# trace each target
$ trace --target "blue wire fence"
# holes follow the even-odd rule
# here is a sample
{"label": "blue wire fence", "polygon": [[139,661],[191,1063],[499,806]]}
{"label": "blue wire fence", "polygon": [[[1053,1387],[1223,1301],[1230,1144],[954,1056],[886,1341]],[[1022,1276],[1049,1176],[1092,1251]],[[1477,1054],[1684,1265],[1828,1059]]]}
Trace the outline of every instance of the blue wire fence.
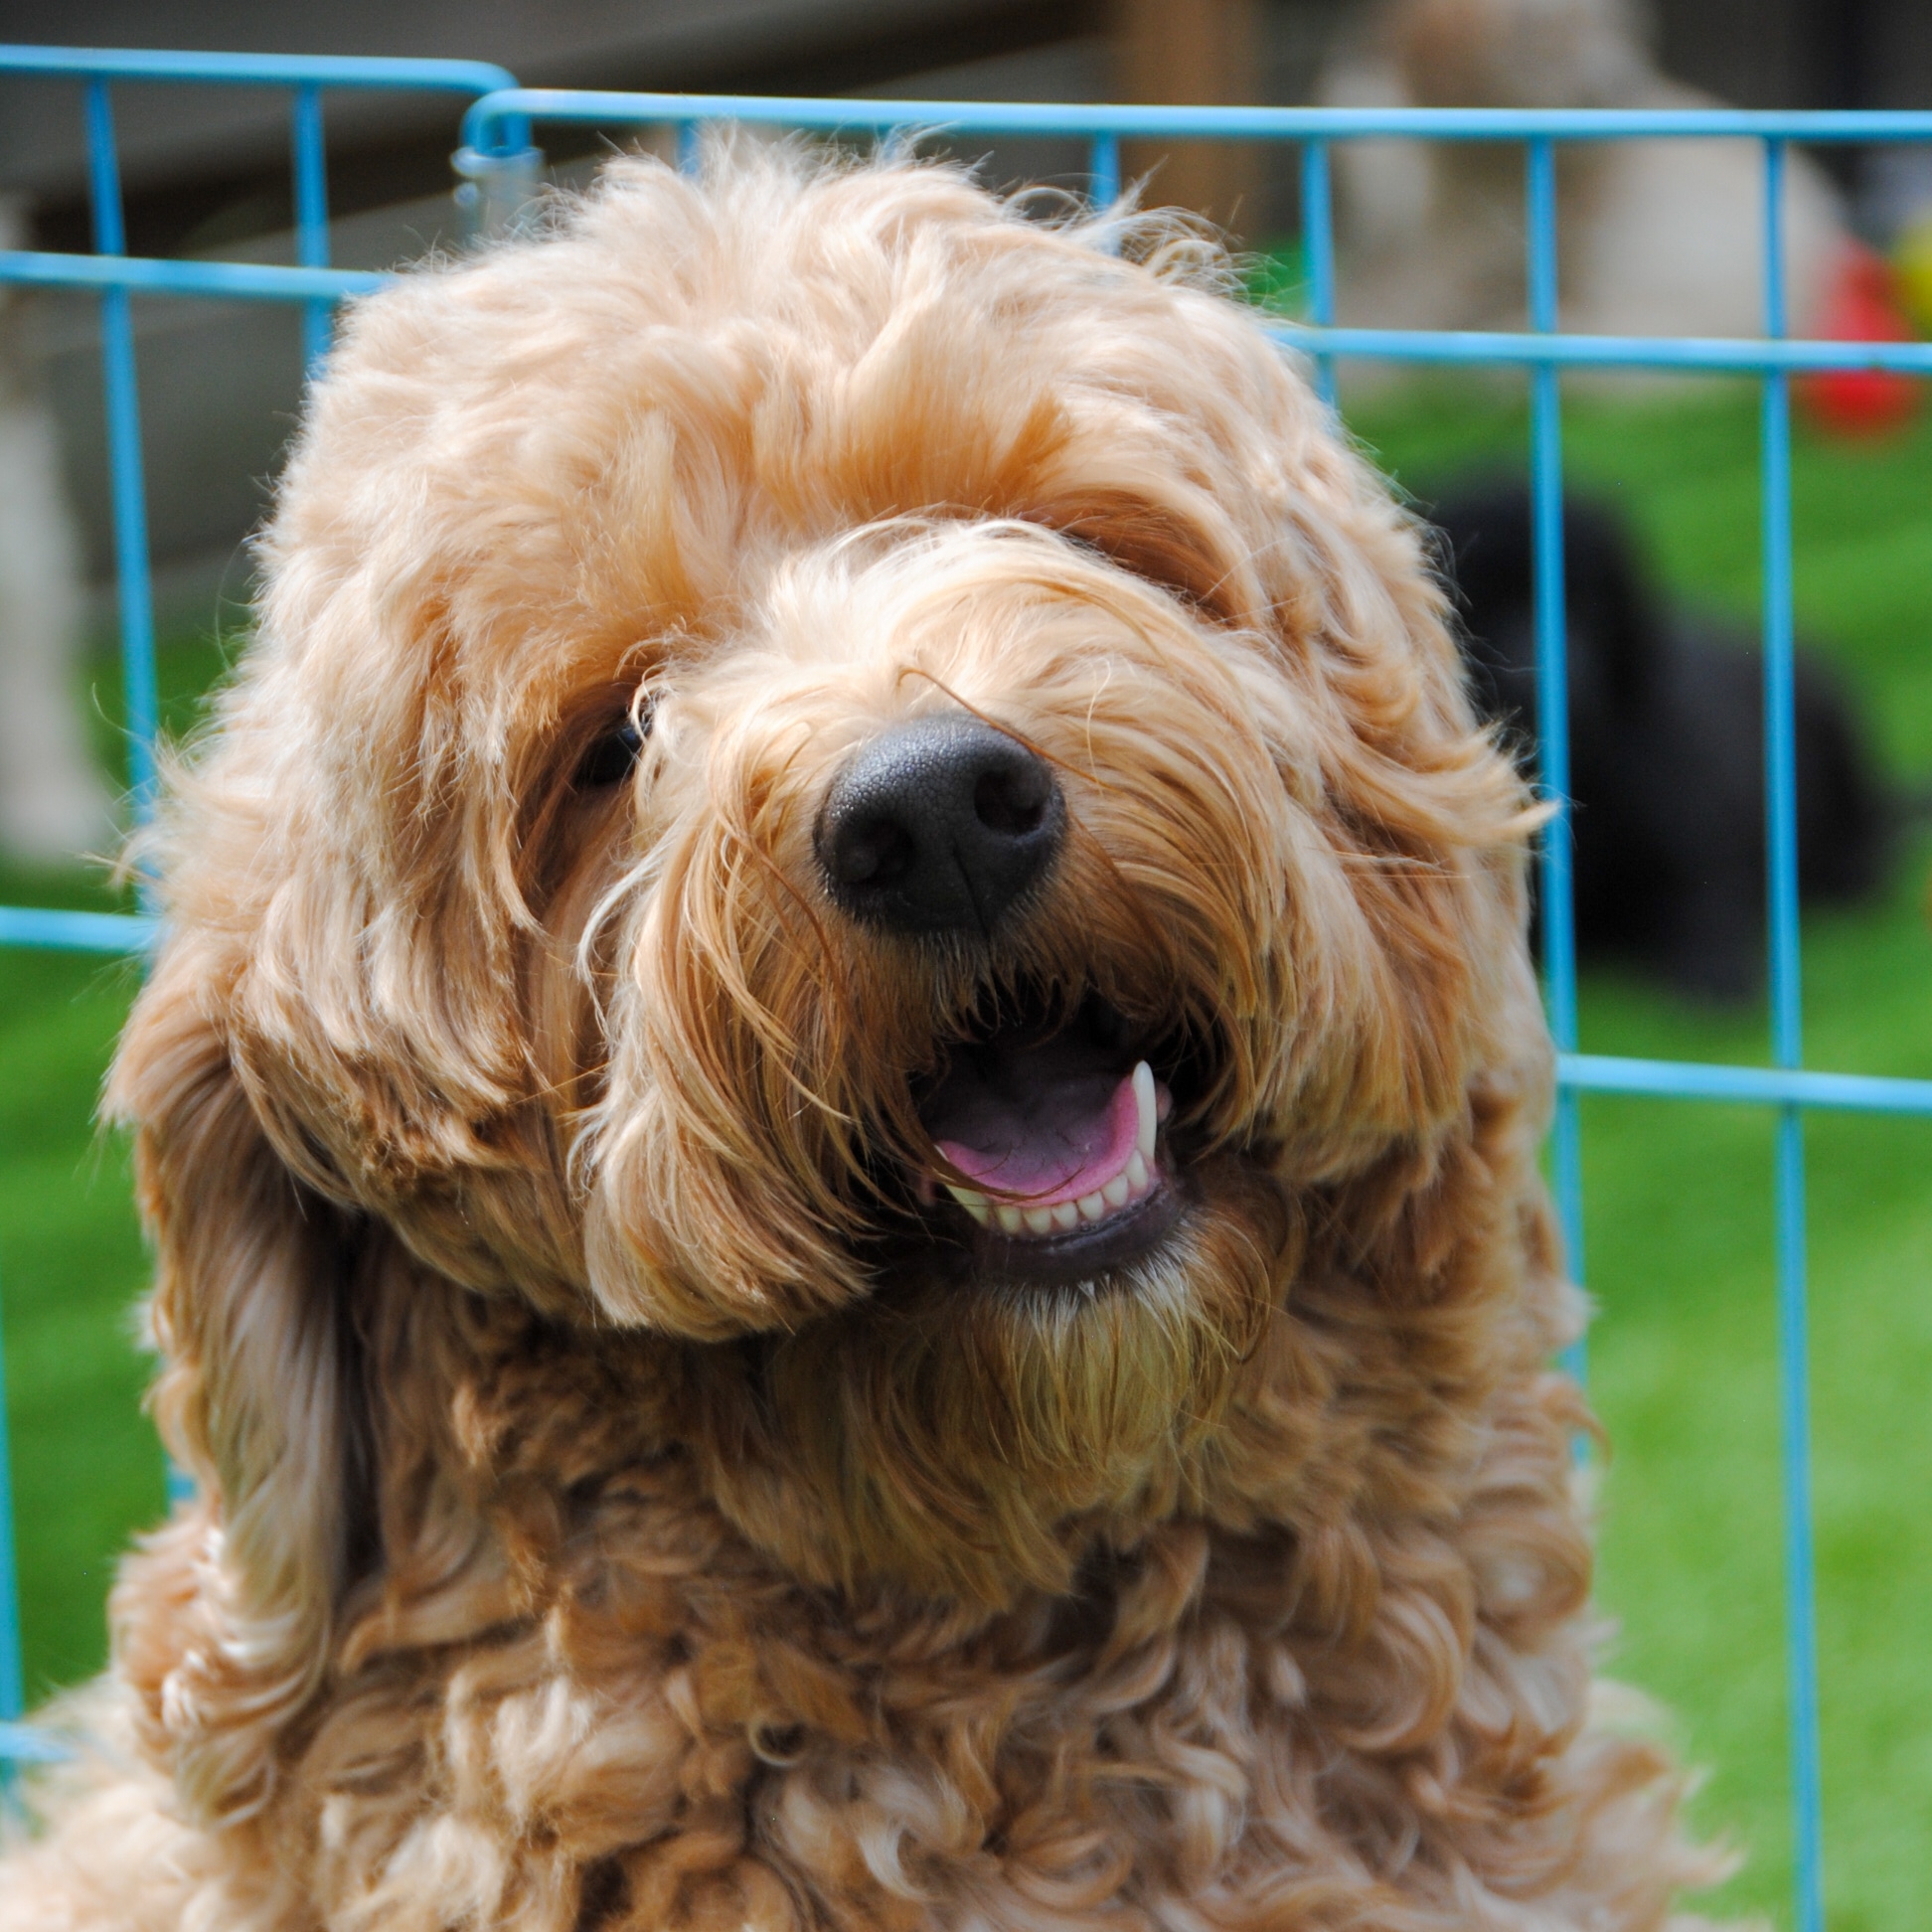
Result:
{"label": "blue wire fence", "polygon": [[[333,304],[382,285],[386,275],[330,268],[322,97],[325,89],[440,89],[469,97],[454,166],[486,229],[513,217],[541,180],[535,124],[577,123],[611,131],[672,125],[686,166],[704,123],[729,121],[848,136],[1050,135],[1085,139],[1091,197],[1104,205],[1120,192],[1122,137],[1282,142],[1299,146],[1308,320],[1276,328],[1283,345],[1311,356],[1322,393],[1334,402],[1333,359],[1342,355],[1410,364],[1518,367],[1528,371],[1541,783],[1555,811],[1540,853],[1543,960],[1548,1018],[1559,1051],[1552,1170],[1571,1272],[1583,1274],[1579,1097],[1585,1092],[1762,1104],[1776,1109],[1775,1215],[1785,1497],[1788,1666],[1798,1932],[1823,1932],[1822,1824],[1810,1478],[1803,1110],[1811,1107],[1932,1117],[1932,1081],[1840,1074],[1803,1068],[1794,747],[1789,387],[1793,374],[1873,369],[1932,376],[1932,343],[1795,342],[1787,339],[1781,202],[1788,143],[1932,142],[1932,113],[1228,108],[791,98],[523,89],[500,68],[460,62],[297,58],[0,47],[0,71],[83,83],[95,245],[93,254],[0,252],[0,282],[99,291],[125,703],[133,745],[133,810],[152,809],[156,700],[144,480],[130,299],[137,293],[300,304],[309,364],[326,351]],[[1568,764],[1559,378],[1566,367],[1743,374],[1759,377],[1771,1067],[1597,1056],[1579,1052],[1567,804]],[[1752,140],[1763,152],[1763,339],[1582,337],[1558,333],[1556,156],[1558,143],[1704,137]],[[1527,157],[1529,330],[1522,332],[1437,332],[1336,327],[1331,143],[1376,136],[1523,144]],[[110,95],[110,82],[222,82],[290,89],[297,266],[127,256]],[[0,906],[0,944],[138,954],[155,940],[152,917]],[[54,1746],[21,1723],[22,1686],[2,1404],[0,1408],[0,1760],[48,1756]]]}

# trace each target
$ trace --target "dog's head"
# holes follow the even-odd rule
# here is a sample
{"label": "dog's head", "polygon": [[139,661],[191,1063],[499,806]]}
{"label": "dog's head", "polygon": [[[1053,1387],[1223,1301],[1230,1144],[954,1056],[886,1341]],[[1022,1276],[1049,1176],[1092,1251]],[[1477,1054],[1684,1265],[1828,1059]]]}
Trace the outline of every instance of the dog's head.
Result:
{"label": "dog's head", "polygon": [[372,1226],[479,1293],[521,1295],[562,1324],[652,1332],[674,1360],[684,1443],[732,1520],[812,1581],[880,1577],[986,1598],[1069,1574],[1072,1523],[1197,1495],[1229,1396],[1291,1286],[1308,1202],[1451,1132],[1526,1000],[1517,866],[1526,802],[1510,764],[1473,725],[1416,535],[1196,242],[1127,224],[1042,224],[936,167],[814,168],[793,154],[722,152],[700,182],[626,161],[546,237],[406,280],[352,313],[311,406],[267,539],[259,634],[203,756],[178,776],[162,853],[172,933],[125,1046],[115,1094],[144,1127],[185,1439],[274,1604],[316,1593],[342,1545],[341,1321],[330,1292]]}

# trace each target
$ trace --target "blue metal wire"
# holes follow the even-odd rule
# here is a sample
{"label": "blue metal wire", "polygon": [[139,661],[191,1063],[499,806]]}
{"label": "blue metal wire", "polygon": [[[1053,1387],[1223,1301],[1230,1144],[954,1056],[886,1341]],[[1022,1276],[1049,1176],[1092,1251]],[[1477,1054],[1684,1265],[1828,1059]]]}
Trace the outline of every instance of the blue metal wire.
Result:
{"label": "blue metal wire", "polygon": [[100,49],[13,44],[0,46],[0,74],[206,84],[319,86],[459,92],[473,96],[516,89],[516,77],[495,64],[455,60],[256,54],[162,50]]}
{"label": "blue metal wire", "polygon": [[1272,331],[1290,347],[1395,362],[1452,366],[1593,367],[1721,374],[1810,373],[1843,370],[1884,370],[1921,376],[1932,375],[1932,342],[1861,343],[1837,341],[1612,337],[1494,332],[1443,332],[1337,327],[1322,331],[1279,324]]}
{"label": "blue metal wire", "polygon": [[0,1721],[0,1782],[11,1777],[11,1767],[21,1763],[52,1763],[61,1761],[72,1755],[66,1744],[43,1728],[10,1721]]}
{"label": "blue metal wire", "polygon": [[[1551,1033],[1559,1052],[1573,1053],[1578,1044],[1577,993],[1573,926],[1566,616],[1564,576],[1560,391],[1556,366],[1543,363],[1531,375],[1530,457],[1539,775],[1549,816],[1540,846],[1540,920],[1546,1005]],[[1529,143],[1527,158],[1527,296],[1531,330],[1553,335],[1559,322],[1555,153],[1552,140],[1539,136]],[[1552,1125],[1551,1174],[1569,1272],[1580,1284],[1584,1276],[1579,1096],[1559,1082]],[[1568,1365],[1579,1376],[1585,1367],[1580,1339],[1568,1354]]]}
{"label": "blue metal wire", "polygon": [[1800,1108],[1932,1116],[1932,1081],[1803,1070],[1583,1054],[1563,1054],[1559,1056],[1559,1079],[1581,1092],[1753,1105],[1789,1104]]}
{"label": "blue metal wire", "polygon": [[[1783,1423],[1789,1683],[1798,1932],[1823,1932],[1822,1779],[1816,1659],[1813,1513],[1810,1476],[1805,1169],[1802,1115],[1789,1102],[1780,1108],[1776,1137],[1775,1219]],[[1796,1069],[1803,1059],[1794,702],[1789,377],[1774,371],[1763,378],[1761,443],[1764,718],[1771,1046],[1777,1066]],[[1782,210],[1785,145],[1780,138],[1764,140],[1763,273],[1765,334],[1781,339],[1787,327]]]}
{"label": "blue metal wire", "polygon": [[306,268],[286,265],[11,251],[0,253],[0,281],[28,286],[102,289],[119,288],[135,294],[183,295],[226,300],[288,302],[335,301],[372,292],[395,278],[381,271]]}
{"label": "blue metal wire", "polygon": [[0,946],[117,953],[144,951],[155,943],[159,928],[155,919],[137,915],[0,906]]}
{"label": "blue metal wire", "polygon": [[[1301,203],[1303,255],[1308,289],[1308,321],[1318,329],[1331,329],[1334,322],[1336,298],[1335,254],[1333,233],[1330,149],[1325,139],[1312,139],[1303,143],[1301,153]],[[1318,351],[1315,357],[1318,393],[1333,411],[1337,403],[1334,356]]]}
{"label": "blue metal wire", "polygon": [[509,88],[477,98],[464,115],[463,138],[472,147],[493,152],[524,143],[532,120],[622,126],[716,120],[828,132],[879,133],[903,125],[939,132],[1237,140],[1356,139],[1397,135],[1432,140],[1521,142],[1540,135],[1573,142],[1635,138],[1780,137],[1819,143],[1932,142],[1932,111],[1763,111],[1720,109],[1494,109],[1185,106],[844,98]]}
{"label": "blue metal wire", "polygon": [[1121,190],[1121,163],[1119,139],[1115,133],[1103,132],[1093,136],[1089,146],[1090,199],[1097,210],[1109,209],[1119,198]]}
{"label": "blue metal wire", "polygon": [[[307,268],[327,268],[329,257],[325,138],[319,88],[311,83],[296,88],[292,111],[292,169],[298,263]],[[328,352],[332,334],[332,300],[318,296],[304,306],[304,361],[311,378]]]}
{"label": "blue metal wire", "polygon": [[[102,356],[121,637],[125,727],[128,741],[135,817],[144,820],[153,808],[155,783],[154,741],[157,720],[157,691],[142,439],[129,290],[124,286],[108,286],[101,295]],[[125,234],[111,103],[106,80],[94,79],[86,84],[85,100],[94,246],[100,256],[125,254]]]}

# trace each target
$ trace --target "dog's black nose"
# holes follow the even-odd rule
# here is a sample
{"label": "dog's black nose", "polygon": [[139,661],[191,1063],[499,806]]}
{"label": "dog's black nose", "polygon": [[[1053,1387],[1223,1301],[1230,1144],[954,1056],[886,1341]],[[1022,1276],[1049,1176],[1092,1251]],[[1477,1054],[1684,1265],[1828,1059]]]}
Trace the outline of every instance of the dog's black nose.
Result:
{"label": "dog's black nose", "polygon": [[1002,915],[1046,873],[1058,849],[1064,825],[1064,803],[1050,766],[1017,739],[975,719],[954,717],[918,722],[888,730],[862,748],[836,777],[827,795],[815,836],[819,861],[835,898],[856,917],[907,933],[990,932]]}

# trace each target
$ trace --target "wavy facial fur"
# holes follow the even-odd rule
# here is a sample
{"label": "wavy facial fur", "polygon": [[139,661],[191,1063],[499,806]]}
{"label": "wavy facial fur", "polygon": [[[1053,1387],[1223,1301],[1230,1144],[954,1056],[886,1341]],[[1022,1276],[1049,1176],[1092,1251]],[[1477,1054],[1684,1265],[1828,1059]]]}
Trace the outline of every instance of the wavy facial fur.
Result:
{"label": "wavy facial fur", "polygon": [[[169,930],[111,1075],[156,1242],[157,1419],[200,1495],[127,1561],[113,1604],[114,1665],[82,1719],[101,1752],[45,1797],[46,1833],[0,1867],[0,1927],[308,1932],[744,1928],[1652,1928],[1706,1865],[1675,1837],[1676,1776],[1656,1748],[1589,1721],[1589,1547],[1569,1484],[1580,1399],[1546,1365],[1577,1324],[1533,1162],[1551,1071],[1521,931],[1529,800],[1471,715],[1416,535],[1189,236],[1141,221],[1039,223],[942,167],[843,167],[721,143],[698,181],[625,160],[541,236],[406,279],[349,314],[278,492],[256,638],[204,742],[175,765],[153,849]],[[951,1066],[1079,1031],[1151,1064],[1168,1099],[1159,1218],[1084,1277],[975,1239],[922,1111]],[[820,874],[815,831],[835,777],[882,731],[977,718],[1043,761],[1065,808],[1057,856],[998,920],[918,938],[849,917]]]}

